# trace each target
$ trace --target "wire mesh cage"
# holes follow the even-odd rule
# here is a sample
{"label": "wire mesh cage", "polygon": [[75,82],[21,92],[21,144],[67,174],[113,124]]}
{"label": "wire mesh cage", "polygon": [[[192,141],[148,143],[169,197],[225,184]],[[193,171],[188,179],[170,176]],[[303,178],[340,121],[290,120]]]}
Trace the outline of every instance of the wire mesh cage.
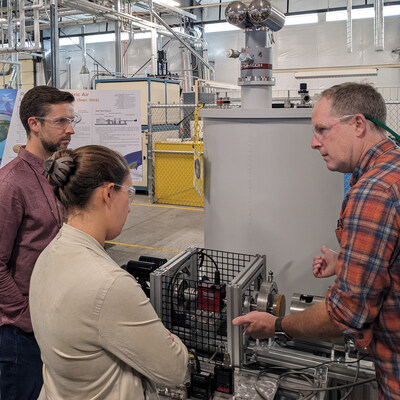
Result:
{"label": "wire mesh cage", "polygon": [[[200,359],[213,362],[221,360],[224,352],[230,348],[227,325],[231,323],[232,314],[231,308],[227,301],[227,294],[236,278],[257,264],[257,279],[254,279],[243,294],[251,297],[265,278],[265,257],[260,256],[191,247],[151,274],[151,301],[156,311],[167,328],[181,339],[187,347],[195,350]],[[242,298],[238,300],[242,302]]]}
{"label": "wire mesh cage", "polygon": [[[201,158],[203,153],[202,130],[202,118],[198,122],[200,130],[199,141],[195,137],[196,128],[195,111],[198,105],[192,104],[148,104],[148,135],[149,139],[148,148],[149,171],[148,175],[149,183],[149,193],[150,201],[154,203],[169,204],[198,207],[204,207],[204,194],[199,192],[194,185],[195,163],[195,155],[199,154]],[[218,108],[217,104],[204,104],[202,108]],[[236,104],[229,107],[237,107]]]}
{"label": "wire mesh cage", "polygon": [[397,133],[400,134],[400,101],[389,101],[391,102],[386,102],[387,112],[387,118],[386,125],[387,125]]}

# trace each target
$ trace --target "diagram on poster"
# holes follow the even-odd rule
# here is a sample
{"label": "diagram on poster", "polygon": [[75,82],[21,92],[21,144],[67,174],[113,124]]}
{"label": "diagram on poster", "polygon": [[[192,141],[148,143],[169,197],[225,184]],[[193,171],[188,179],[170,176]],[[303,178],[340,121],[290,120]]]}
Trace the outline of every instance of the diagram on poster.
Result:
{"label": "diagram on poster", "polygon": [[[69,90],[75,97],[74,110],[82,116],[82,121],[74,127],[75,133],[71,138],[70,148],[76,148],[84,145],[93,144],[103,145],[121,153],[128,163],[133,181],[139,182],[143,181],[142,161],[141,111],[140,106],[140,91],[82,90]],[[26,143],[26,133],[19,119],[19,111],[20,103],[25,91],[21,90],[17,93],[4,150],[2,166],[3,166],[17,156],[14,150],[16,145]]]}

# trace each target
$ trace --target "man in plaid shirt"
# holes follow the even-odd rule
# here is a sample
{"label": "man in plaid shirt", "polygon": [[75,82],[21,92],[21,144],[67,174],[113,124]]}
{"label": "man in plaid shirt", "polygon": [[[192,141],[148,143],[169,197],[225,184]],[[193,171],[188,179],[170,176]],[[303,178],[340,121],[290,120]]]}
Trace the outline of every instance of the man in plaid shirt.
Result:
{"label": "man in plaid shirt", "polygon": [[321,278],[337,274],[335,282],[328,290],[325,301],[313,306],[302,312],[288,316],[283,319],[261,312],[252,312],[233,320],[234,325],[244,325],[247,333],[254,338],[274,337],[275,330],[284,331],[287,335],[297,338],[328,338],[343,334],[354,341],[358,348],[366,347],[374,359],[380,399],[400,400],[400,184],[400,149],[388,139],[385,131],[386,109],[384,98],[369,84],[345,83],[325,90],[313,110],[312,121],[314,132],[311,146],[320,152],[329,170],[352,174],[350,182],[351,187],[343,202],[336,232],[340,247],[339,254],[323,246],[321,250],[323,255],[314,257],[313,272],[316,277]]}

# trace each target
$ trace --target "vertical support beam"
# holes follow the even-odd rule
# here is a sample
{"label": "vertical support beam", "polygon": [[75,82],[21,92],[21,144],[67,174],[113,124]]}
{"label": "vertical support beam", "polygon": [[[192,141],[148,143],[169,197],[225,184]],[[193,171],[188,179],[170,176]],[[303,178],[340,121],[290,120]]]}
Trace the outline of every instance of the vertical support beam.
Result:
{"label": "vertical support beam", "polygon": [[19,30],[20,38],[19,36],[20,43],[20,47],[24,48],[25,46],[26,39],[25,26],[25,17],[24,0],[20,0],[19,3]]}
{"label": "vertical support beam", "polygon": [[[122,75],[122,62],[121,41],[121,22],[116,20],[115,25],[115,75],[118,77]],[[116,11],[120,13],[121,7],[121,1],[117,0],[116,5]]]}
{"label": "vertical support beam", "polygon": [[346,42],[346,48],[348,53],[352,53],[352,0],[348,0],[347,9],[347,23]]}
{"label": "vertical support beam", "polygon": [[152,74],[155,75],[157,74],[157,32],[155,29],[151,29],[151,62]]}
{"label": "vertical support beam", "polygon": [[58,72],[59,70],[59,47],[58,24],[58,0],[51,0],[50,7],[50,29],[51,51],[51,84],[53,87],[60,88],[60,77]]}
{"label": "vertical support beam", "polygon": [[[151,64],[152,74],[155,75],[157,74],[157,34],[156,30],[152,29],[151,30]],[[149,0],[148,5],[149,3],[150,17],[150,22],[154,23],[153,8],[153,1]]]}
{"label": "vertical support beam", "polygon": [[374,21],[374,47],[375,51],[383,51],[384,49],[384,27],[383,4],[383,0],[375,0],[374,7],[375,14]]}
{"label": "vertical support beam", "polygon": [[148,178],[147,176],[148,194],[149,201],[152,205],[155,201],[154,191],[155,186],[154,175],[154,158],[153,143],[152,120],[152,109],[151,104],[149,101],[147,104],[148,132],[147,135],[148,141],[147,150],[148,148],[147,155],[147,164],[148,162],[147,168]]}
{"label": "vertical support beam", "polygon": [[39,49],[40,47],[40,31],[39,20],[40,16],[39,12],[39,8],[34,8],[33,12],[34,18],[34,45],[36,49]]}

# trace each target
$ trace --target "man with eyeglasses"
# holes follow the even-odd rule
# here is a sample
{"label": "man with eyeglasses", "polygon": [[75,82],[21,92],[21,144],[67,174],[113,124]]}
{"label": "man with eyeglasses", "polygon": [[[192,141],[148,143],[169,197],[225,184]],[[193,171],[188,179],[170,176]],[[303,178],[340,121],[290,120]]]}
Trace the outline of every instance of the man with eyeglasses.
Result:
{"label": "man with eyeglasses", "polygon": [[63,210],[46,179],[43,167],[43,162],[59,149],[67,148],[74,133],[74,125],[81,120],[73,108],[74,97],[71,93],[45,86],[38,86],[25,93],[20,105],[20,118],[27,134],[27,144],[19,149],[18,157],[0,169],[0,398],[6,400],[16,400],[37,399],[42,385],[42,365],[39,348],[36,342],[32,329],[28,303],[30,278],[36,259],[42,251],[55,236],[63,224]]}
{"label": "man with eyeglasses", "polygon": [[312,121],[314,133],[310,147],[319,151],[329,170],[352,174],[350,186],[342,205],[336,233],[340,246],[339,254],[322,246],[322,256],[314,257],[313,272],[316,277],[321,278],[336,275],[335,283],[328,289],[325,301],[313,306],[302,312],[279,319],[267,313],[253,312],[233,320],[233,325],[243,325],[249,335],[255,338],[273,337],[276,331],[290,338],[319,339],[343,335],[353,340],[358,348],[366,348],[374,359],[380,399],[400,399],[400,150],[387,136],[385,130],[394,133],[386,125],[386,106],[383,98],[370,84],[344,83],[325,90],[313,110]]}

